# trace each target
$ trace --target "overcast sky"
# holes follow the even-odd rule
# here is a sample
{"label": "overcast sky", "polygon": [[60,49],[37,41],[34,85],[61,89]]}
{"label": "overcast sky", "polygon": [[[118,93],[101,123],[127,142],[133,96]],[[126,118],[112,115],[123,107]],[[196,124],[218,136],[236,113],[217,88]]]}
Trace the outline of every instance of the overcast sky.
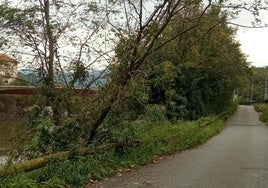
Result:
{"label": "overcast sky", "polygon": [[[258,28],[252,29],[239,27],[238,30],[236,39],[240,42],[242,52],[247,55],[248,59],[247,57],[248,62],[251,62],[251,65],[259,67],[268,66],[268,28]],[[242,12],[239,17],[235,22],[246,26],[251,26],[251,21],[253,21],[253,19],[252,15],[248,13]],[[260,13],[261,15],[262,22],[268,24],[268,10]],[[237,3],[238,2],[251,2],[254,0],[244,0],[246,1],[238,0],[232,0],[231,2]],[[2,0],[0,0],[1,3]]]}
{"label": "overcast sky", "polygon": [[[245,28],[239,27],[238,30],[237,35],[237,39],[240,43],[242,52],[246,54],[248,57],[248,61],[251,62],[251,65],[258,67],[268,66],[268,28]],[[236,22],[237,23],[244,25],[250,26],[251,25],[252,17],[250,14],[246,13],[242,13]],[[260,17],[263,23],[264,24],[268,24],[268,11],[263,11],[261,12],[260,13]]]}
{"label": "overcast sky", "polygon": [[240,43],[242,52],[244,53],[248,56],[247,60],[254,66],[260,67],[264,66],[268,66],[268,28],[264,28],[266,29],[239,29],[238,33],[237,34],[237,39]]}

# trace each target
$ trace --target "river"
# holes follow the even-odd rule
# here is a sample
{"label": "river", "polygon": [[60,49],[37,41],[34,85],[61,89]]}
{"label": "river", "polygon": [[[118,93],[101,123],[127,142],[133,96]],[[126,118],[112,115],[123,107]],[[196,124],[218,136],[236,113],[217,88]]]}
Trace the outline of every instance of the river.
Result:
{"label": "river", "polygon": [[24,126],[19,123],[19,120],[6,121],[2,121],[1,123],[2,117],[0,120],[0,167],[4,165],[6,161],[7,157],[6,156],[11,152],[13,152],[22,148],[25,143],[26,138],[27,140],[28,135],[27,130]]}

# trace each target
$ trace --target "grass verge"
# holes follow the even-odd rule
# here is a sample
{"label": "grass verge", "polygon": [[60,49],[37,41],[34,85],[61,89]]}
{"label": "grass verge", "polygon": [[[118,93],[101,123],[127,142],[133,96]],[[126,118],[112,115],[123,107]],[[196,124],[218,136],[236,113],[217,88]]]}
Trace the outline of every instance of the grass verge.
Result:
{"label": "grass verge", "polygon": [[181,122],[174,124],[167,122],[147,125],[137,122],[133,123],[133,126],[136,133],[141,144],[130,147],[122,148],[117,148],[113,150],[95,153],[87,156],[82,156],[72,159],[63,159],[37,170],[27,173],[20,173],[13,177],[10,177],[0,180],[0,187],[6,188],[19,187],[72,187],[83,187],[90,182],[97,181],[109,176],[116,175],[127,169],[136,168],[149,163],[157,159],[162,156],[194,147],[207,141],[209,138],[218,133],[223,129],[223,121],[212,117],[208,117],[206,118],[202,118],[197,121],[191,122]]}
{"label": "grass verge", "polygon": [[260,113],[259,119],[267,125],[268,125],[268,104],[254,104],[254,107],[256,111]]}

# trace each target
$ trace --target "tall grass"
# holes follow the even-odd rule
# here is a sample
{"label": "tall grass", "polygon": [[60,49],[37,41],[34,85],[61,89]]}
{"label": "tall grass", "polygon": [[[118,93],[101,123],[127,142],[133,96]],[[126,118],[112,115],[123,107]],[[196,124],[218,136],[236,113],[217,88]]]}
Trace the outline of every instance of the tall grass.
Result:
{"label": "tall grass", "polygon": [[223,122],[216,118],[209,117],[205,118],[202,118],[197,121],[191,122],[182,122],[174,123],[166,122],[150,124],[144,124],[138,121],[133,123],[132,125],[140,143],[129,147],[116,148],[112,150],[95,153],[87,156],[82,156],[71,159],[64,159],[60,160],[55,163],[50,164],[43,168],[27,173],[21,173],[14,177],[5,178],[0,181],[0,187],[6,188],[19,187],[83,187],[91,181],[101,180],[103,178],[121,173],[123,169],[129,169],[138,167],[149,163],[157,159],[162,156],[194,147],[207,141],[212,136],[220,132],[223,127]]}
{"label": "tall grass", "polygon": [[254,107],[256,111],[260,113],[259,119],[263,122],[267,124],[265,125],[268,125],[268,104],[255,104]]}

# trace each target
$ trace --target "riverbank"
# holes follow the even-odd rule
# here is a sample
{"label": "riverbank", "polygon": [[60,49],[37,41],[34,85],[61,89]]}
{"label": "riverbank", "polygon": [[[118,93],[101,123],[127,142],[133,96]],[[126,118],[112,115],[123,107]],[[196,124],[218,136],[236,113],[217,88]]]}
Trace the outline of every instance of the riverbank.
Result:
{"label": "riverbank", "polygon": [[222,130],[224,125],[223,121],[214,117],[209,117],[207,118],[202,118],[193,122],[179,122],[174,124],[167,122],[156,123],[144,126],[137,122],[132,125],[139,141],[135,144],[129,147],[121,147],[103,151],[84,156],[77,156],[72,159],[61,159],[56,162],[34,171],[27,173],[23,173],[16,176],[3,179],[0,185],[0,187],[7,187],[13,185],[39,187],[43,185],[63,186],[64,185],[74,187],[85,187],[86,184],[96,182],[106,177],[114,175],[119,175],[125,171],[130,171],[130,170],[152,162],[156,162],[166,155],[172,154],[172,153],[195,147],[207,141],[208,139]]}
{"label": "riverbank", "polygon": [[[195,147],[207,141],[208,139],[217,134],[224,128],[224,121],[232,115],[235,111],[237,106],[233,105],[229,110],[216,117],[209,117],[201,118],[196,121],[181,121],[174,123],[169,122],[164,120],[160,121],[154,119],[150,121],[148,119],[130,122],[125,128],[129,134],[124,134],[123,140],[126,144],[114,148],[95,152],[88,155],[78,155],[78,148],[73,147],[68,150],[74,154],[71,159],[62,158],[52,163],[48,163],[46,166],[30,172],[24,173],[20,173],[13,177],[2,177],[0,183],[0,187],[6,188],[13,187],[61,187],[84,187],[95,183],[107,177],[115,175],[121,175],[121,173],[126,172],[144,165],[157,162],[163,158],[163,156],[168,155]],[[122,131],[116,136],[122,136]]]}
{"label": "riverbank", "polygon": [[0,127],[0,167],[4,167],[6,163],[8,159],[7,155],[8,156],[12,156],[10,155],[18,156],[21,151],[24,147],[30,137],[29,131],[27,126],[23,125],[21,122],[23,118],[22,116],[13,115],[8,113],[9,117],[10,118],[4,119],[3,120],[1,116]]}

